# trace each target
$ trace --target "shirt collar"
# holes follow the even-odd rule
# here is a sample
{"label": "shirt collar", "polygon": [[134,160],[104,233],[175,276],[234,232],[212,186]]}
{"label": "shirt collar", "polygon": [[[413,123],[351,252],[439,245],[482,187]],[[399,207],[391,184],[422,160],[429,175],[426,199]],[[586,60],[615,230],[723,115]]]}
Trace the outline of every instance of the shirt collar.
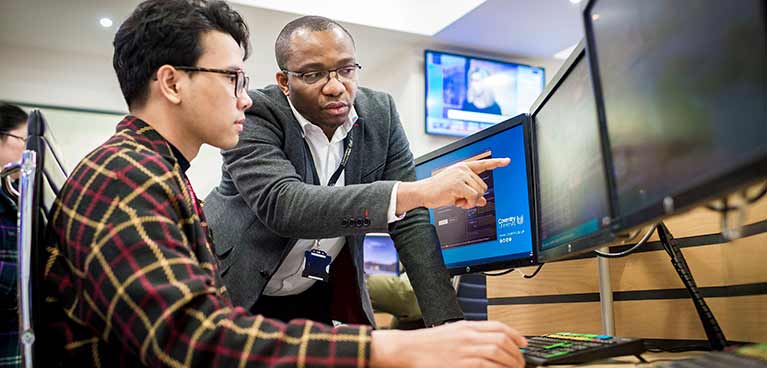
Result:
{"label": "shirt collar", "polygon": [[[359,117],[353,104],[348,114],[348,119],[343,125],[339,127],[340,135],[338,130],[334,135],[334,138],[337,138],[341,140],[345,139],[348,133],[356,122]],[[294,116],[299,123],[302,129],[302,135],[305,137],[307,134],[307,129],[313,129],[310,127],[315,127],[319,130],[318,126],[312,123],[297,111],[289,98],[286,96]]]}
{"label": "shirt collar", "polygon": [[116,133],[124,133],[131,132],[130,135],[134,137],[139,143],[158,153],[162,156],[168,159],[173,163],[178,163],[184,173],[189,167],[189,161],[168,141],[157,132],[152,126],[135,116],[127,115],[117,126]]}
{"label": "shirt collar", "polygon": [[170,148],[178,162],[181,168],[182,172],[186,173],[186,172],[190,167],[190,163],[177,147],[172,144],[173,143],[167,142],[170,147]]}

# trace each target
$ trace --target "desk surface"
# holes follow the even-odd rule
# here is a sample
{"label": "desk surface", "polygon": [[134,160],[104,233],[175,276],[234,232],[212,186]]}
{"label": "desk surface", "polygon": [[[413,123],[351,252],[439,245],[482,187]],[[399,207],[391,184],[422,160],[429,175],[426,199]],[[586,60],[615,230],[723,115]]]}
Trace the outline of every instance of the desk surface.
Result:
{"label": "desk surface", "polygon": [[674,353],[645,353],[641,355],[648,363],[641,363],[640,360],[633,356],[618,357],[586,364],[578,365],[573,365],[553,366],[556,367],[582,367],[605,368],[615,368],[619,367],[623,368],[630,367],[660,367],[672,360],[676,360],[688,358],[704,354],[704,352],[692,351],[694,352]]}

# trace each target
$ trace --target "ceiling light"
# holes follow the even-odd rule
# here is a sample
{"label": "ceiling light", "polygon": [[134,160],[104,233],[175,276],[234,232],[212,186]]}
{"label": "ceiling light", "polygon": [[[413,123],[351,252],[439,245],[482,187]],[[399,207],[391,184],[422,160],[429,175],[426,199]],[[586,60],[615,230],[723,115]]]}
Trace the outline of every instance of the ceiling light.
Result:
{"label": "ceiling light", "polygon": [[105,28],[108,28],[112,26],[113,25],[113,21],[109,18],[104,17],[99,20],[100,25]]}
{"label": "ceiling light", "polygon": [[571,2],[569,3],[576,4],[577,4],[581,2],[581,0],[568,0]]}
{"label": "ceiling light", "polygon": [[301,15],[317,15],[327,17],[337,21],[422,35],[432,36],[484,3],[487,0],[424,0],[352,1],[280,0],[231,0],[232,3]]}
{"label": "ceiling light", "polygon": [[592,15],[592,20],[595,21],[599,20],[600,19],[600,15],[595,13],[595,14]]}

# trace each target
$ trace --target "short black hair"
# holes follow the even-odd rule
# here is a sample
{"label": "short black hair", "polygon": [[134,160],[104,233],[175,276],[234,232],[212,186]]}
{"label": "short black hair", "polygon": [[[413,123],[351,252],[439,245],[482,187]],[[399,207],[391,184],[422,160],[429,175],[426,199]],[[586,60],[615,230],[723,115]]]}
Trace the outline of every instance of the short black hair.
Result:
{"label": "short black hair", "polygon": [[201,35],[209,31],[219,31],[229,34],[244,50],[246,59],[249,53],[249,33],[248,28],[241,16],[224,1],[188,0],[148,0],[141,3],[123,23],[117,32],[113,42],[114,48],[113,63],[123,95],[129,107],[144,105],[148,96],[148,84],[154,73],[163,65],[194,66],[202,54]]}
{"label": "short black hair", "polygon": [[[27,122],[28,118],[28,114],[18,106],[8,103],[0,102],[0,134],[6,134],[13,130],[18,128]],[[0,139],[5,139],[5,136],[0,136]]]}
{"label": "short black hair", "polygon": [[287,70],[287,64],[291,54],[290,39],[295,31],[302,29],[306,29],[313,32],[317,32],[326,31],[336,27],[340,29],[346,33],[354,46],[354,40],[350,32],[339,23],[331,19],[319,16],[303,16],[288,23],[279,34],[275,43],[275,54],[277,63],[280,70]]}

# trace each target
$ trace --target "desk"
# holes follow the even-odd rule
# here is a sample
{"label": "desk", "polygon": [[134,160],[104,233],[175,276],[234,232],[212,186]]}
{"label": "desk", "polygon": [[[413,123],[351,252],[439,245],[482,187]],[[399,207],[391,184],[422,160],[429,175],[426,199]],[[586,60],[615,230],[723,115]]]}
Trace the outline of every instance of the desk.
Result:
{"label": "desk", "polygon": [[703,352],[684,352],[682,353],[645,353],[641,355],[648,363],[641,363],[635,356],[627,356],[612,358],[600,361],[579,365],[571,365],[551,366],[554,367],[579,367],[602,368],[615,368],[640,367],[661,367],[670,360],[676,360],[694,357],[705,353]]}

